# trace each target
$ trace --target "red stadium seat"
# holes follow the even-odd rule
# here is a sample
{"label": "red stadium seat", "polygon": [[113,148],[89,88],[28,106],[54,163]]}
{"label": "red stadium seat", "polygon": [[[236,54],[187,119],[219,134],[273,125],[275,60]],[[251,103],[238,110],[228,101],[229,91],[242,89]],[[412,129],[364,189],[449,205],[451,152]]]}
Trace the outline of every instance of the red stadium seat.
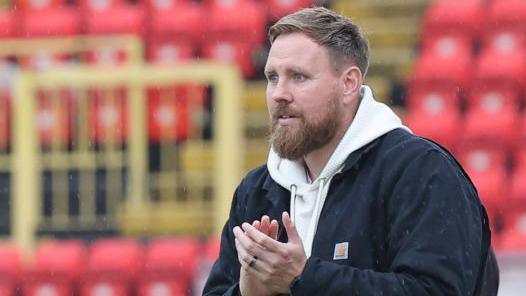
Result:
{"label": "red stadium seat", "polygon": [[49,92],[41,90],[38,93],[36,121],[38,131],[41,144],[44,146],[52,146],[55,142],[61,145],[65,145],[71,141],[72,135],[72,99],[71,94],[67,91],[62,91],[57,94],[53,95]]}
{"label": "red stadium seat", "polygon": [[98,142],[102,142],[106,140],[110,140],[117,143],[121,143],[127,140],[128,132],[128,125],[127,106],[126,91],[123,89],[108,89],[102,90],[92,90],[89,98],[88,107],[89,116],[88,123],[90,138]]}
{"label": "red stadium seat", "polygon": [[154,36],[160,36],[171,37],[175,40],[183,40],[190,43],[195,47],[202,38],[204,32],[205,22],[203,16],[206,12],[204,11],[203,6],[195,3],[180,3],[173,0],[162,1],[148,0],[149,14],[149,33]]}
{"label": "red stadium seat", "polygon": [[469,40],[470,46],[477,36],[482,20],[483,7],[481,1],[477,0],[466,0],[462,1],[448,0],[446,1],[434,1],[428,8],[423,18],[424,44],[428,43],[434,39],[440,38],[444,36],[452,36]]}
{"label": "red stadium seat", "polygon": [[275,21],[279,19],[284,16],[304,8],[310,7],[314,4],[312,0],[267,0],[265,1],[267,4],[269,17],[271,21]]}
{"label": "red stadium seat", "polygon": [[507,154],[496,146],[475,144],[471,142],[464,142],[459,146],[458,153],[458,158],[466,171],[470,174],[480,174],[495,171],[505,171],[506,168]]}
{"label": "red stadium seat", "polygon": [[504,208],[505,210],[503,217],[503,222],[505,227],[508,228],[521,227],[526,230],[526,151],[523,151],[522,158],[517,161],[513,175],[509,183],[510,191],[509,199],[506,203]]}
{"label": "red stadium seat", "polygon": [[[472,58],[471,53],[462,51],[452,56],[443,56],[435,54],[431,52],[426,53],[419,58],[411,75],[408,86],[408,91],[410,95],[416,92],[432,90],[440,92],[449,93],[454,92],[458,95],[463,91],[468,88],[471,80]],[[444,65],[448,65],[446,68]]]}
{"label": "red stadium seat", "polygon": [[151,242],[146,254],[145,267],[141,278],[138,296],[150,296],[159,295],[160,291],[164,291],[164,295],[186,295],[191,291],[196,268],[197,258],[199,258],[199,250],[197,240],[189,238],[187,239],[159,239]]}
{"label": "red stadium seat", "polygon": [[199,293],[204,290],[203,289],[211,269],[214,263],[217,259],[219,255],[220,249],[220,239],[217,237],[211,237],[204,246],[204,256],[200,256],[197,271],[194,282],[194,292]]}
{"label": "red stadium seat", "polygon": [[517,143],[519,116],[516,109],[511,107],[504,108],[498,105],[498,103],[494,103],[478,108],[471,108],[466,115],[464,133],[461,140],[465,142],[484,143],[492,143],[500,146],[507,152],[513,152],[516,147]]}
{"label": "red stadium seat", "polygon": [[432,85],[430,88],[422,87],[415,87],[409,92],[406,100],[408,108],[411,112],[416,112],[431,115],[438,115],[454,111],[458,112],[460,109],[458,91],[454,90],[449,91],[447,90],[434,89]]}
{"label": "red stadium seat", "polygon": [[66,36],[75,35],[80,33],[80,18],[77,9],[73,9],[69,7],[55,7],[39,10],[28,10],[21,15],[20,28],[22,36],[26,37],[59,36]]}
{"label": "red stadium seat", "polygon": [[166,9],[172,9],[181,5],[185,5],[193,2],[193,0],[146,0],[145,2],[147,6],[148,10],[157,9],[161,10]]}
{"label": "red stadium seat", "polygon": [[513,228],[505,231],[501,237],[498,250],[501,252],[520,252],[522,253],[526,251],[526,229]]}
{"label": "red stadium seat", "polygon": [[20,254],[17,248],[13,245],[4,243],[0,243],[0,295],[5,296],[16,296],[15,287],[20,278],[21,268],[21,261]]}
{"label": "red stadium seat", "polygon": [[150,62],[161,65],[169,65],[193,60],[197,55],[197,47],[187,40],[170,37],[154,36],[150,36],[148,40],[147,57]]}
{"label": "red stadium seat", "polygon": [[255,67],[253,63],[253,46],[248,42],[233,40],[218,40],[210,38],[205,41],[204,42],[202,50],[203,52],[203,56],[208,59],[217,60],[238,65],[245,77],[251,77],[255,72]]}
{"label": "red stadium seat", "polygon": [[508,88],[500,84],[494,83],[483,84],[482,81],[478,87],[473,87],[470,93],[467,97],[469,108],[488,110],[488,111],[493,110],[497,112],[508,108],[517,109],[519,100],[518,90],[510,87]]}
{"label": "red stadium seat", "polygon": [[487,50],[482,53],[478,58],[475,73],[475,82],[473,85],[472,93],[480,93],[497,92],[508,97],[512,100],[516,100],[521,92],[525,88],[526,66],[526,54],[522,51],[516,51],[508,53],[503,53]]}
{"label": "red stadium seat", "polygon": [[16,8],[24,12],[34,10],[32,11],[42,10],[46,10],[50,8],[56,8],[64,5],[67,2],[64,0],[15,0],[11,2],[13,2]]}
{"label": "red stadium seat", "polygon": [[496,170],[498,171],[493,171],[481,173],[473,172],[475,173],[468,173],[476,187],[480,197],[487,208],[489,212],[500,213],[505,209],[505,204],[508,198],[507,176],[504,171]]}
{"label": "red stadium seat", "polygon": [[132,5],[123,0],[82,0],[80,4],[85,24],[85,31],[89,34],[130,34],[143,35],[145,32],[145,22],[144,24],[145,13],[143,8],[137,5]]}
{"label": "red stadium seat", "polygon": [[150,140],[154,142],[167,141],[181,141],[186,139],[189,135],[190,129],[189,106],[188,97],[185,86],[178,86],[174,87],[154,88],[148,89],[148,127]]}
{"label": "red stadium seat", "polygon": [[34,296],[45,295],[66,296],[74,294],[75,288],[77,284],[82,270],[86,264],[86,249],[81,241],[65,241],[63,242],[56,241],[45,243],[39,247],[36,253],[36,260],[34,265],[26,273],[23,284],[23,295]]}
{"label": "red stadium seat", "polygon": [[483,145],[472,142],[461,142],[457,152],[457,156],[463,167],[471,178],[477,188],[478,192],[489,212],[497,214],[504,209],[504,202],[508,196],[507,175],[506,171],[507,153],[497,146]]}
{"label": "red stadium seat", "polygon": [[[514,173],[510,183],[511,190],[510,191],[510,198],[507,204],[508,209],[507,210],[508,218],[513,220],[517,220],[517,217],[521,217],[523,216],[526,218],[526,167],[519,167]],[[526,223],[526,219],[523,221]],[[507,224],[513,224],[512,222]]]}
{"label": "red stadium seat", "polygon": [[448,109],[448,110],[436,113],[419,112],[418,109],[414,110],[411,109],[405,119],[406,123],[413,131],[416,135],[431,139],[442,145],[452,151],[456,148],[460,132],[459,131],[461,117],[458,109]]}
{"label": "red stadium seat", "polygon": [[466,56],[471,54],[473,49],[473,40],[464,36],[460,36],[453,34],[447,34],[445,33],[439,36],[433,36],[433,38],[428,38],[423,40],[422,52],[425,54],[423,55],[430,54],[438,56],[447,57]]}
{"label": "red stadium seat", "polygon": [[515,170],[518,171],[522,170],[526,171],[526,150],[525,148],[526,146],[521,146],[521,149],[518,149],[515,154],[514,163]]}
{"label": "red stadium seat", "polygon": [[180,3],[172,0],[162,1],[156,1],[152,0],[148,2],[149,12],[148,60],[160,64],[171,64],[177,62],[193,59],[197,54],[197,49],[204,32],[205,22],[203,16],[205,12],[200,4],[182,2]]}
{"label": "red stadium seat", "polygon": [[205,253],[208,260],[214,261],[219,257],[220,249],[220,239],[217,237],[213,237],[208,240],[206,247],[206,251]]}
{"label": "red stadium seat", "polygon": [[0,10],[0,38],[14,37],[15,33],[15,15],[12,11],[1,9]]}
{"label": "red stadium seat", "polygon": [[526,36],[524,32],[526,32],[526,2],[519,0],[508,0],[506,1],[492,1],[489,3],[489,7],[485,21],[486,26],[482,35],[483,39],[484,47],[509,51],[514,49],[519,46],[524,47],[526,40]]}
{"label": "red stadium seat", "polygon": [[143,263],[143,251],[141,245],[137,242],[133,240],[119,239],[107,239],[96,241],[91,248],[91,254],[89,258],[86,272],[82,280],[80,295],[87,296],[95,295],[122,296],[132,295],[132,293],[135,289],[135,282]]}
{"label": "red stadium seat", "polygon": [[243,41],[253,47],[260,46],[265,37],[265,32],[266,16],[262,5],[254,1],[234,0],[211,0],[208,6],[207,33],[207,39],[210,38],[218,40],[232,40]]}
{"label": "red stadium seat", "polygon": [[[521,147],[526,147],[526,115],[524,114],[523,114],[520,120],[519,135],[518,142],[518,146]],[[519,155],[523,155],[521,158],[521,164],[525,165],[526,167],[526,156],[523,151],[522,153],[524,153]],[[519,153],[521,152],[519,151],[518,151]]]}

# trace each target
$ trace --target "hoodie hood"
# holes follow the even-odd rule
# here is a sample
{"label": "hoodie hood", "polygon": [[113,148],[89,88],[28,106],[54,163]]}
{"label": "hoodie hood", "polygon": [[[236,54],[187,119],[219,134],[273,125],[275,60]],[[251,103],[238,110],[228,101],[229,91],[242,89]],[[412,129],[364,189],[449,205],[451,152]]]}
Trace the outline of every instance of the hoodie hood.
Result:
{"label": "hoodie hood", "polygon": [[386,105],[375,100],[371,90],[368,86],[362,85],[361,90],[362,97],[354,119],[318,177],[310,183],[303,161],[294,161],[280,158],[271,146],[267,163],[267,167],[273,180],[283,187],[291,191],[291,216],[302,239],[306,255],[310,257],[312,243],[321,211],[333,176],[342,170],[345,161],[350,154],[392,130],[400,128],[412,132],[409,128],[403,125],[399,117]]}

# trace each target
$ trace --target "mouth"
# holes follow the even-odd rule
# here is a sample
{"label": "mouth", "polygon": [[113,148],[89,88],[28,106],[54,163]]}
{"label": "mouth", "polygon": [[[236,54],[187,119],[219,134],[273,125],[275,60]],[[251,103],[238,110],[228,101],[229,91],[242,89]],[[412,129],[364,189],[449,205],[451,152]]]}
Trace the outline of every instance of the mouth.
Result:
{"label": "mouth", "polygon": [[277,120],[277,124],[281,126],[285,126],[290,125],[297,119],[297,117],[292,115],[280,115],[276,116]]}

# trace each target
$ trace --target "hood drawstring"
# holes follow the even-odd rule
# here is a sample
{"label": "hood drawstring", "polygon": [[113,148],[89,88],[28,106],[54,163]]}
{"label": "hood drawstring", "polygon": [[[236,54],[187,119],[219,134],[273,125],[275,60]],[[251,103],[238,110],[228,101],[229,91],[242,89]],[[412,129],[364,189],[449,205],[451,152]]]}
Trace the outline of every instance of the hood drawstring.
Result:
{"label": "hood drawstring", "polygon": [[294,184],[292,184],[290,188],[291,194],[291,203],[290,216],[293,223],[295,223],[295,213],[296,199],[297,195],[296,194],[297,190],[297,186]]}

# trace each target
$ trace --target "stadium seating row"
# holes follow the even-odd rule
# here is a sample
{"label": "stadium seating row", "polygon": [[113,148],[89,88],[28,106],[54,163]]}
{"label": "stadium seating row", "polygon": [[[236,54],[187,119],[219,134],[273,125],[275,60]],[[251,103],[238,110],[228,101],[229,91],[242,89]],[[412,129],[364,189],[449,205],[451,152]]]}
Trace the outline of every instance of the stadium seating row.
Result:
{"label": "stadium seating row", "polygon": [[441,94],[444,104],[459,106],[460,100],[464,96],[469,107],[486,103],[487,96],[499,97],[499,104],[516,106],[521,102],[526,90],[526,14],[526,2],[518,0],[492,1],[487,4],[479,0],[455,1],[434,1],[429,7],[423,21],[423,32],[421,54],[416,64],[408,85],[409,103],[413,108],[421,102],[423,95],[431,90]]}
{"label": "stadium seating row", "polygon": [[[127,95],[125,89],[106,90],[94,89],[89,91],[86,95],[62,89],[59,94],[42,91],[38,94],[36,117],[35,121],[37,128],[41,145],[48,146],[55,142],[66,148],[77,137],[79,112],[87,112],[87,121],[89,140],[97,144],[111,138],[116,143],[127,143],[128,130],[127,105]],[[194,84],[189,84],[164,88],[152,87],[147,91],[147,118],[149,141],[157,143],[162,139],[166,141],[180,141],[187,138],[192,128],[191,114],[198,108],[202,107],[207,97],[206,87]],[[0,151],[9,146],[12,126],[12,101],[8,93],[0,96]],[[79,108],[79,100],[85,99],[87,95],[87,111]]]}
{"label": "stadium seating row", "polygon": [[[66,5],[65,0],[36,1],[21,0],[15,1],[13,9],[9,11],[0,11],[0,37],[25,37],[68,36],[82,34],[133,34],[144,37],[146,43],[148,60],[153,62],[168,63],[179,62],[200,57],[236,62],[246,77],[251,77],[255,72],[254,60],[265,42],[265,30],[267,22],[278,18],[301,7],[306,7],[312,4],[312,0],[267,0],[263,1],[241,0],[209,0],[202,3],[195,3],[191,1],[161,0],[148,0],[133,4],[124,0],[81,0],[77,6]],[[95,57],[107,63],[118,63],[119,55],[115,51],[110,53],[98,53]],[[67,60],[62,56],[55,56],[50,59],[57,63]]]}
{"label": "stadium seating row", "polygon": [[145,247],[136,240],[122,239],[100,239],[88,247],[82,241],[49,241],[38,246],[32,264],[24,267],[18,248],[8,244],[0,244],[0,294],[5,296],[16,295],[32,295],[36,296],[51,295],[57,296],[84,295],[126,296],[134,295],[198,295],[197,289],[201,289],[203,278],[208,272],[219,251],[219,243],[216,238],[203,243],[193,238],[166,238],[153,240]]}
{"label": "stadium seating row", "polygon": [[497,94],[491,93],[477,106],[473,106],[463,113],[460,109],[447,104],[448,98],[437,92],[431,91],[422,95],[419,104],[409,107],[405,120],[417,133],[434,139],[454,152],[460,150],[470,143],[475,143],[492,146],[496,146],[506,152],[514,153],[526,144],[526,116],[521,112],[517,111],[518,107],[503,105],[502,100]]}
{"label": "stadium seating row", "polygon": [[[487,1],[475,0],[455,1],[448,0],[432,2],[423,18],[423,34],[422,43],[423,51],[438,49],[441,53],[446,55],[454,53],[456,48],[474,50],[480,47],[484,49],[502,52],[511,51],[518,47],[524,47],[526,39],[526,2],[519,0],[497,0]],[[447,42],[443,42],[445,37],[452,38]]]}
{"label": "stadium seating row", "polygon": [[473,0],[459,1],[445,0],[432,2],[428,8],[422,22],[421,52],[407,84],[407,114],[405,121],[416,133],[430,138],[449,148],[462,164],[475,184],[488,211],[494,232],[495,244],[505,249],[513,245],[518,250],[526,250],[526,244],[519,242],[526,232],[526,171],[524,160],[526,153],[526,117],[522,111],[526,94],[526,8],[526,2],[519,0],[501,0],[485,1]]}

